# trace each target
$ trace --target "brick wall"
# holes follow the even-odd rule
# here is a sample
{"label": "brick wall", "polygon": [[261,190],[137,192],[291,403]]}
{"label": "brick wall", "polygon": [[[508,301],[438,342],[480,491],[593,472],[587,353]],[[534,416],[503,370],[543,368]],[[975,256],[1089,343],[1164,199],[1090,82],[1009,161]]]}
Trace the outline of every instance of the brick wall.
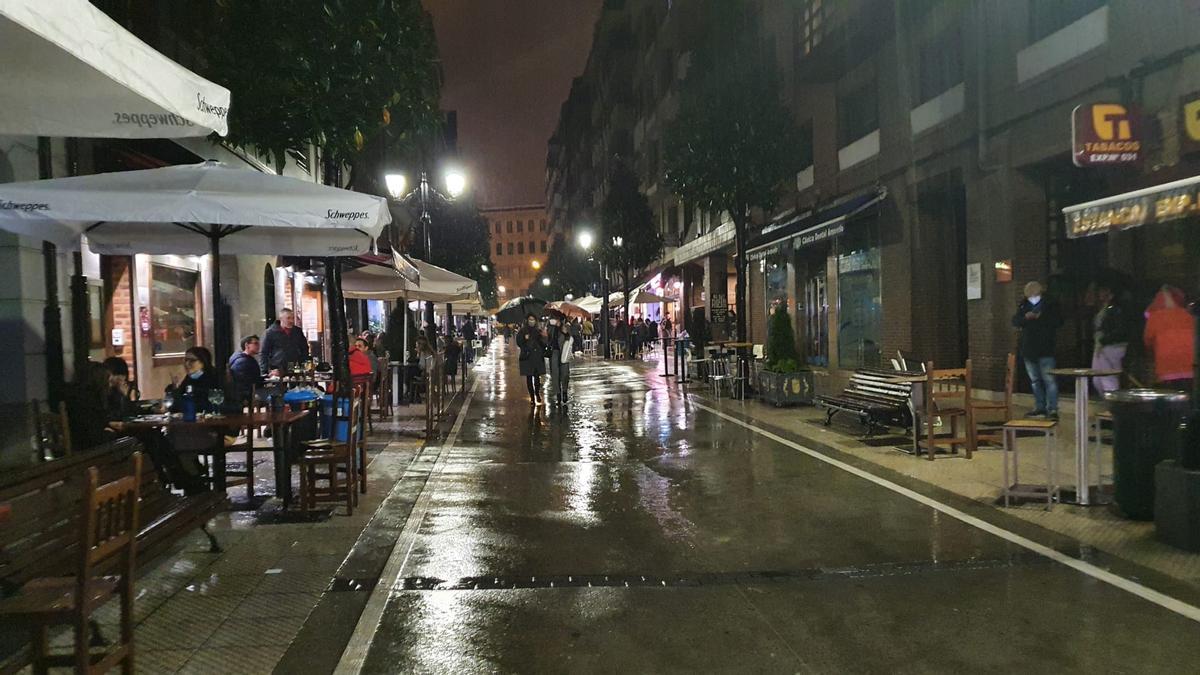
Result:
{"label": "brick wall", "polygon": [[[104,302],[102,328],[102,338],[105,343],[105,353],[109,356],[120,356],[129,365],[131,376],[136,380],[135,355],[134,345],[137,338],[137,319],[133,315],[132,258],[125,256],[101,256],[101,275],[104,282]],[[125,337],[126,346],[112,346],[111,341],[111,333],[112,329],[123,329]]]}

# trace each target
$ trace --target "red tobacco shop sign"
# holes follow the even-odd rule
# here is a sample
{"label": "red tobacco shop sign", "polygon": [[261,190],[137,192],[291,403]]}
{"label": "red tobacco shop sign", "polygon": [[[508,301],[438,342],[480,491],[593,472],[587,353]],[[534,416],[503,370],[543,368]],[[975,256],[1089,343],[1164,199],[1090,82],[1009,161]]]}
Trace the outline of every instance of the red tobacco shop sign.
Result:
{"label": "red tobacco shop sign", "polygon": [[1094,103],[1078,106],[1074,109],[1072,118],[1073,159],[1075,165],[1081,167],[1135,163],[1141,159],[1142,145],[1140,119],[1124,105],[1113,103]]}

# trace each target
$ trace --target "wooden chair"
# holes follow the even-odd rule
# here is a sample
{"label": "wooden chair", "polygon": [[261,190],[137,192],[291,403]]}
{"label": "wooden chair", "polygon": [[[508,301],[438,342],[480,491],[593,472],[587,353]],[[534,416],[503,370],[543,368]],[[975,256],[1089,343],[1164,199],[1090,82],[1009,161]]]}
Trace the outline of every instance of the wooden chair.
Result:
{"label": "wooden chair", "polygon": [[[52,666],[73,666],[76,673],[103,673],[120,663],[123,673],[134,673],[133,599],[133,579],[136,551],[135,541],[139,530],[140,487],[142,471],[142,454],[136,451],[132,456],[133,473],[99,486],[99,471],[94,465],[87,469],[79,533],[78,567],[75,577],[37,578],[26,583],[16,595],[0,603],[0,617],[26,624],[32,631],[34,672],[45,673]],[[97,654],[90,653],[91,613],[115,595],[120,597],[120,641]],[[51,654],[49,650],[49,627],[62,624],[72,625],[74,632],[74,648],[71,654]],[[121,558],[114,576],[95,576],[92,572],[117,556]]]}
{"label": "wooden chair", "polygon": [[[358,498],[356,487],[357,480],[356,455],[361,409],[361,394],[350,396],[348,415],[341,414],[343,398],[335,393],[333,433],[336,437],[337,421],[345,419],[347,427],[346,441],[341,441],[334,438],[311,441],[304,444],[305,452],[297,461],[300,474],[300,496],[301,508],[306,511],[314,509],[318,502],[332,502],[345,504],[348,515],[352,515]],[[318,481],[326,481],[327,485],[319,486]]]}
{"label": "wooden chair", "polygon": [[40,403],[34,400],[33,405],[35,428],[37,439],[38,461],[45,461],[69,455],[72,449],[68,414],[65,402],[60,402],[57,411],[51,410],[48,403]]}
{"label": "wooden chair", "polygon": [[385,368],[379,375],[378,380],[378,386],[374,388],[374,405],[368,413],[377,415],[380,421],[384,421],[390,419],[393,413],[392,408],[392,382],[390,369]]}
{"label": "wooden chair", "polygon": [[[975,451],[973,428],[972,408],[969,403],[969,393],[971,389],[971,362],[968,358],[964,368],[935,370],[932,360],[925,364],[926,379],[923,422],[926,426],[925,444],[929,461],[935,459],[938,446],[948,447],[955,453],[960,445],[966,448],[966,458],[970,459]],[[944,425],[949,420],[950,431],[948,436],[937,436],[935,421],[938,417],[942,419]],[[964,421],[960,429],[959,418]]]}
{"label": "wooden chair", "polygon": [[975,448],[982,442],[990,442],[1002,445],[1004,440],[1004,433],[1001,427],[986,430],[981,433],[977,427],[981,412],[984,416],[995,413],[1002,415],[1001,424],[1013,419],[1012,408],[1012,399],[1015,379],[1016,357],[1015,353],[1008,353],[1006,361],[1004,398],[997,400],[970,397],[969,402],[971,408],[972,430]]}

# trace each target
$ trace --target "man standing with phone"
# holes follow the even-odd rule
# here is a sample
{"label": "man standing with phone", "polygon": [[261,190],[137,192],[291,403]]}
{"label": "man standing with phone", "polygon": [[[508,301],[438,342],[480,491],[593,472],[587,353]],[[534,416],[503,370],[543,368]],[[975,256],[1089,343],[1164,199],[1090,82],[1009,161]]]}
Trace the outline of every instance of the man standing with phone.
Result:
{"label": "man standing with phone", "polygon": [[1056,337],[1061,318],[1055,303],[1045,295],[1042,285],[1036,281],[1031,281],[1024,286],[1025,298],[1021,301],[1012,321],[1013,325],[1020,329],[1020,351],[1031,383],[1035,401],[1035,408],[1027,417],[1041,417],[1058,418],[1058,390],[1055,378],[1049,371],[1055,368]]}

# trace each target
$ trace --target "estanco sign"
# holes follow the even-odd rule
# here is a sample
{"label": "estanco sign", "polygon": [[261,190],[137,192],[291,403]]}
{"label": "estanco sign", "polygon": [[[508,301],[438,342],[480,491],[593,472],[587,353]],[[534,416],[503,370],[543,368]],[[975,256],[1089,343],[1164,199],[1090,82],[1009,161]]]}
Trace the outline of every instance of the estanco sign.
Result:
{"label": "estanco sign", "polygon": [[1141,128],[1137,116],[1124,105],[1113,103],[1094,103],[1078,106],[1074,109],[1072,118],[1073,160],[1076,166],[1082,167],[1134,163],[1140,161],[1142,150]]}

